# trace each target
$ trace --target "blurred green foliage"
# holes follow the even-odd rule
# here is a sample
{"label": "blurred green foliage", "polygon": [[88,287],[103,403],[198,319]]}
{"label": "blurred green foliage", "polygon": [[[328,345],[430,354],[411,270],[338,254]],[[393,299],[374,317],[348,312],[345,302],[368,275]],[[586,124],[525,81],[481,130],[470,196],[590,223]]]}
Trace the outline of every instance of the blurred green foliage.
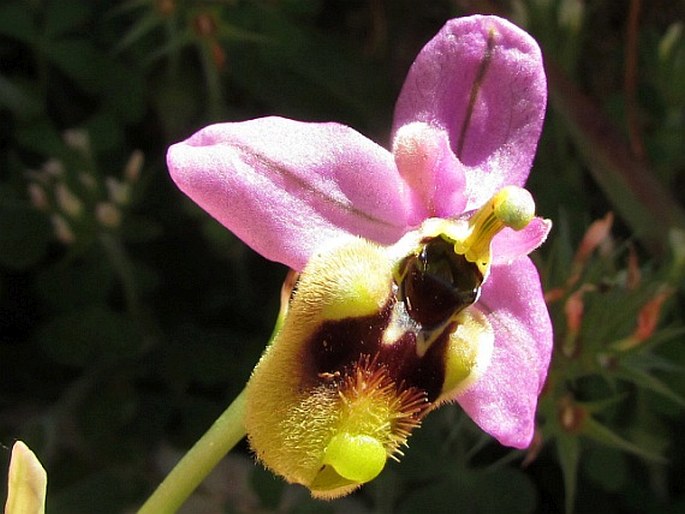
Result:
{"label": "blurred green foliage", "polygon": [[[253,465],[244,446],[235,451],[191,501],[185,512],[421,512],[662,512],[685,511],[685,462],[682,292],[685,244],[679,212],[685,189],[685,5],[670,1],[510,0],[501,2],[384,0],[6,0],[0,4],[0,441],[5,449],[18,437],[27,441],[49,471],[48,513],[119,513],[138,505],[159,481],[178,452],[189,447],[242,388],[272,329],[285,270],[253,253],[180,194],[169,181],[164,164],[165,147],[215,120],[242,120],[272,113],[304,120],[336,120],[350,125],[385,145],[395,97],[414,55],[448,18],[470,12],[496,10],[527,28],[540,41],[549,65],[573,86],[572,93],[551,81],[551,104],[530,185],[542,214],[556,221],[550,242],[537,257],[550,299],[557,340],[550,380],[541,400],[539,436],[527,454],[504,449],[479,432],[456,406],[432,413],[411,439],[405,458],[351,498],[329,503],[318,502]],[[627,203],[623,199],[635,191],[625,170],[625,155],[658,185]],[[593,246],[581,238],[592,221],[615,209],[618,221]],[[606,118],[615,136],[590,137],[579,110],[589,119]],[[635,220],[650,220],[648,235]]]}

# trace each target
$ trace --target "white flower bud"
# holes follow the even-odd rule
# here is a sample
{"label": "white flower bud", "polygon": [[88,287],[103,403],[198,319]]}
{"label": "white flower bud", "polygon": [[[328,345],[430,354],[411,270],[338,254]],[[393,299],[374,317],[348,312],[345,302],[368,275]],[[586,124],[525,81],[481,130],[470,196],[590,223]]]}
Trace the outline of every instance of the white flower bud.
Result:
{"label": "white flower bud", "polygon": [[114,177],[108,176],[105,181],[105,184],[108,191],[108,196],[111,201],[118,205],[125,205],[129,203],[130,199],[130,185],[127,183],[123,183]]}
{"label": "white flower bud", "polygon": [[51,217],[51,221],[53,225],[54,232],[58,240],[65,245],[69,245],[75,242],[76,238],[69,224],[64,217],[56,214]]}
{"label": "white flower bud", "polygon": [[139,150],[135,150],[131,155],[124,169],[124,177],[126,181],[130,183],[136,183],[139,179],[144,161],[144,154]]}
{"label": "white flower bud", "polygon": [[682,21],[671,23],[666,32],[659,42],[658,51],[658,56],[661,61],[666,61],[674,54],[674,50],[679,40],[683,37],[684,25]]}
{"label": "white flower bud", "polygon": [[83,185],[90,191],[94,191],[97,187],[97,181],[91,173],[87,172],[81,172],[78,176],[79,182]]}
{"label": "white flower bud", "polygon": [[72,149],[79,150],[84,152],[88,152],[90,148],[90,141],[88,133],[86,131],[78,129],[70,129],[63,132],[63,138],[66,144]]}
{"label": "white flower bud", "polygon": [[101,202],[96,205],[95,214],[98,221],[101,225],[110,228],[116,228],[120,226],[122,217],[121,212],[112,202]]}
{"label": "white flower bud", "polygon": [[61,182],[55,186],[55,195],[57,203],[61,211],[71,217],[77,217],[81,214],[83,207],[82,203],[76,195],[69,189],[65,183]]}
{"label": "white flower bud", "polygon": [[28,184],[28,194],[32,205],[37,209],[43,211],[47,211],[50,207],[48,199],[44,189],[37,183],[33,182]]}
{"label": "white flower bud", "polygon": [[53,158],[46,161],[43,165],[43,171],[48,175],[56,178],[60,177],[64,175],[64,167],[61,161],[57,159]]}
{"label": "white flower bud", "polygon": [[561,27],[569,28],[572,33],[578,33],[582,24],[584,13],[584,4],[582,0],[562,0],[562,1],[559,7],[558,16],[558,22]]}

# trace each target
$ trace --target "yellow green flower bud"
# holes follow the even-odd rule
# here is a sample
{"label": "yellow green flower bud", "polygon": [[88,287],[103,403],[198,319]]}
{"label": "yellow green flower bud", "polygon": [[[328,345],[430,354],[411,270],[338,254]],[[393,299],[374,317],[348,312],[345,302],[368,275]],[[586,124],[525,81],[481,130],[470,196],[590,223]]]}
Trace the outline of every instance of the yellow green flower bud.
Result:
{"label": "yellow green flower bud", "polygon": [[59,182],[55,187],[55,195],[57,203],[62,213],[67,215],[72,218],[78,217],[81,213],[83,209],[83,205],[81,201],[64,182]]}
{"label": "yellow green flower bud", "polygon": [[18,441],[13,445],[8,476],[8,490],[5,513],[10,514],[44,514],[47,483],[47,476],[45,470],[33,452],[22,441]]}

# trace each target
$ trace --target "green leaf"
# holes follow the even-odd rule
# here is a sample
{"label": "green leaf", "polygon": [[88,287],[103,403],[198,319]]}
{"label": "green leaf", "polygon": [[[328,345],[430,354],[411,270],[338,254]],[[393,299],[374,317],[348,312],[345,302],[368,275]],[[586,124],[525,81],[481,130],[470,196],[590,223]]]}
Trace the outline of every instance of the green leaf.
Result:
{"label": "green leaf", "polygon": [[15,270],[24,270],[34,265],[42,259],[47,249],[52,233],[50,225],[44,214],[26,206],[13,206],[0,206],[0,264]]}
{"label": "green leaf", "polygon": [[[612,389],[611,395],[605,397],[605,398],[595,401],[579,402],[587,413],[599,413],[615,407],[623,401],[624,401],[627,395],[625,393],[621,394],[613,394],[617,392]],[[592,378],[600,379],[598,375],[593,375]]]}
{"label": "green leaf", "polygon": [[618,373],[625,379],[641,387],[661,395],[673,401],[681,407],[685,407],[685,398],[675,392],[657,378],[645,371],[638,369],[624,366],[623,365]]}
{"label": "green leaf", "polygon": [[161,26],[161,18],[153,9],[137,19],[133,26],[123,36],[117,45],[112,49],[116,53],[120,53],[157,28]]}
{"label": "green leaf", "polygon": [[577,487],[578,468],[580,457],[580,442],[578,438],[565,433],[562,433],[557,436],[556,443],[558,456],[563,475],[565,496],[565,510],[566,514],[571,514],[574,509]]}
{"label": "green leaf", "polygon": [[192,44],[196,38],[190,30],[186,30],[175,34],[175,37],[169,39],[167,43],[160,45],[143,60],[142,63],[143,67],[149,67],[158,60],[167,55],[176,53],[181,49]]}
{"label": "green leaf", "polygon": [[269,41],[267,37],[259,33],[243,29],[235,25],[227,23],[222,23],[219,28],[218,33],[219,39],[226,41],[232,40],[246,42],[265,43]]}
{"label": "green leaf", "polygon": [[149,0],[128,0],[117,5],[111,9],[108,13],[108,17],[114,17],[123,15],[140,8],[149,8],[151,4]]}
{"label": "green leaf", "polygon": [[[685,373],[685,366],[680,363],[684,361],[679,358],[674,358],[671,356],[666,356],[649,352],[634,352],[629,354],[622,360],[622,364],[627,367],[634,369],[658,371],[668,373],[676,373],[681,374]],[[668,331],[670,338],[672,338],[683,335],[685,332],[682,328],[675,328],[659,330],[658,335]],[[672,345],[672,348],[677,348],[677,345]]]}
{"label": "green leaf", "polygon": [[613,121],[604,115],[602,109],[579,89],[553,61],[547,59],[546,66],[549,83],[551,104],[564,123],[594,178],[622,217],[652,252],[657,253],[665,251],[671,227],[685,228],[685,212],[673,196],[671,191],[662,184],[647,165],[634,157],[627,143],[614,125]]}
{"label": "green leaf", "polygon": [[640,447],[633,443],[623,438],[591,417],[588,417],[584,420],[581,434],[601,444],[624,451],[653,462],[660,463],[665,463],[667,460],[662,456]]}

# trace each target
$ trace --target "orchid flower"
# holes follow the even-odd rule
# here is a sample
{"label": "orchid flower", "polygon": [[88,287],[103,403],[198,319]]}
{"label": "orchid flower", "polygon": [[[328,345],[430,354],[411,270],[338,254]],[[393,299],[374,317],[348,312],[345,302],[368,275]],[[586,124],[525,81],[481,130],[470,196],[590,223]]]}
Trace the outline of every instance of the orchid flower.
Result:
{"label": "orchid flower", "polygon": [[445,402],[457,402],[476,424],[505,445],[525,449],[533,437],[537,399],[547,375],[553,332],[536,270],[528,255],[545,240],[552,223],[535,216],[533,199],[523,186],[530,171],[546,107],[546,82],[539,48],[529,35],[507,21],[490,15],[451,19],[417,56],[396,103],[390,151],[348,127],[334,123],[306,123],[275,117],[211,125],[168,149],[168,166],[178,187],[257,252],[301,272],[282,325],[254,371],[247,388],[246,428],[251,446],[261,463],[291,481],[306,485],[316,497],[340,497],[376,476],[389,457],[398,459],[409,435],[427,413]]}

